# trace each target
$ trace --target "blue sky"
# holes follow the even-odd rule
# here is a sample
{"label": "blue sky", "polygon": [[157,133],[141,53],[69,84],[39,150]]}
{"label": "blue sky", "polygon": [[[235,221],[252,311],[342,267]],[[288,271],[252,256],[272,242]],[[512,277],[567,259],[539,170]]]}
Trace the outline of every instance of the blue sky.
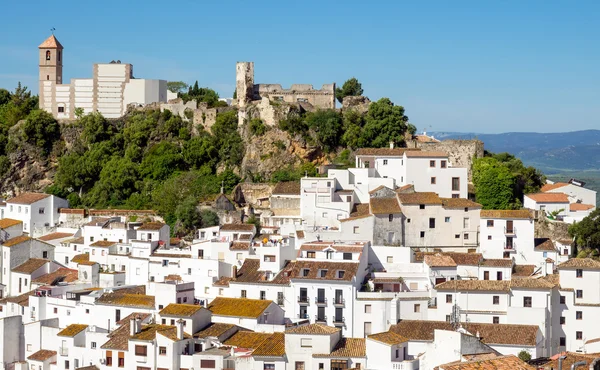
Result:
{"label": "blue sky", "polygon": [[57,1],[37,14],[29,1],[7,2],[0,14],[0,87],[13,90],[19,80],[37,93],[37,46],[56,28],[56,35],[64,47],[64,80],[92,77],[92,64],[117,60],[134,64],[135,77],[194,81],[217,90],[222,97],[231,97],[235,86],[235,61],[255,61],[255,83],[281,83],[285,88],[294,83],[309,83],[318,88],[324,83],[342,83],[353,75],[361,81],[366,94],[373,100],[385,97],[404,107],[411,121],[419,130],[493,133],[512,131],[552,132],[600,128],[600,2],[596,1],[346,1],[198,1]]}

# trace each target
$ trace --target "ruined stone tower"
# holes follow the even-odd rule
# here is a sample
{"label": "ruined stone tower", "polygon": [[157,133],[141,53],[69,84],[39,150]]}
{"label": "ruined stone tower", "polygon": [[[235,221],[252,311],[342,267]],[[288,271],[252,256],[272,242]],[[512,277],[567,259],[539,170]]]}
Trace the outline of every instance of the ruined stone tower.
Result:
{"label": "ruined stone tower", "polygon": [[254,62],[236,62],[236,85],[237,103],[239,108],[242,109],[246,107],[247,103],[253,99],[254,79]]}

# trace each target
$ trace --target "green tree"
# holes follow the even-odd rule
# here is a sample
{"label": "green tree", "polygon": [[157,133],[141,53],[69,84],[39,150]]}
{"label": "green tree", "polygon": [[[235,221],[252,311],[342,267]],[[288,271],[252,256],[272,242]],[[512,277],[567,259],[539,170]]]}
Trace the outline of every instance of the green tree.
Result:
{"label": "green tree", "polygon": [[60,128],[58,123],[54,117],[45,111],[39,110],[34,110],[28,115],[26,120],[22,127],[23,138],[26,142],[30,143],[43,150],[46,155],[51,151],[54,142],[60,138]]}
{"label": "green tree", "polygon": [[255,225],[257,231],[256,232],[258,235],[260,232],[261,225],[260,221],[260,218],[257,217],[253,215],[247,219],[246,224],[250,224]]}
{"label": "green tree", "polygon": [[103,167],[98,181],[87,196],[84,202],[89,206],[99,207],[118,206],[128,199],[132,193],[136,191],[136,186],[138,179],[138,165],[125,158],[118,156],[113,156]]}
{"label": "green tree", "polygon": [[198,169],[204,165],[207,165],[213,169],[218,161],[218,151],[215,145],[215,140],[210,134],[202,134],[202,135],[195,137],[184,143],[183,152],[183,158],[187,165],[194,169]]}
{"label": "green tree", "polygon": [[600,249],[600,209],[596,209],[582,220],[569,226],[569,233],[574,239],[577,246],[583,248],[590,248],[598,250]]}
{"label": "green tree", "polygon": [[532,357],[530,353],[526,350],[523,350],[518,353],[518,358],[523,361],[526,362],[530,361]]}
{"label": "green tree", "polygon": [[249,125],[249,129],[251,134],[256,136],[260,136],[264,135],[267,130],[267,126],[264,124],[262,120],[258,118],[255,118],[250,120]]}
{"label": "green tree", "polygon": [[337,100],[341,103],[343,102],[343,98],[347,96],[359,96],[363,94],[362,84],[355,78],[353,76],[352,78],[344,82],[341,88],[337,88],[335,94]]}
{"label": "green tree", "polygon": [[210,227],[219,225],[219,217],[214,211],[206,209],[200,211],[201,221],[201,227],[205,228],[206,227]]}
{"label": "green tree", "polygon": [[513,190],[515,179],[509,169],[494,158],[486,157],[476,159],[473,164],[473,180],[477,202],[481,204],[484,209],[511,209],[516,207]]}
{"label": "green tree", "polygon": [[101,113],[95,112],[84,116],[79,119],[79,123],[83,128],[82,137],[87,144],[92,144],[110,139],[113,134],[113,126],[103,117]]}
{"label": "green tree", "polygon": [[197,206],[199,202],[192,196],[188,196],[177,206],[175,214],[178,220],[187,232],[191,231],[201,226],[202,218]]}
{"label": "green tree", "polygon": [[362,129],[365,123],[364,117],[360,113],[355,110],[349,110],[344,112],[343,117],[343,127],[341,141],[342,144],[352,149],[356,149],[360,147],[364,147],[365,145],[362,133]]}
{"label": "green tree", "polygon": [[208,107],[212,107],[218,104],[219,99],[219,95],[213,90],[209,88],[200,88],[197,80],[192,87],[190,86],[187,93],[181,93],[180,95],[182,99],[186,102],[195,99],[198,103],[202,102],[207,103]]}
{"label": "green tree", "polygon": [[173,93],[181,93],[185,91],[189,87],[188,84],[182,81],[170,81],[168,82],[167,83],[167,89]]}
{"label": "green tree", "polygon": [[7,174],[10,169],[11,164],[9,159],[8,157],[4,155],[0,155],[0,178],[2,178]]}
{"label": "green tree", "polygon": [[163,180],[169,177],[176,171],[182,169],[183,163],[183,157],[178,147],[174,144],[168,141],[164,141],[160,143],[153,145],[143,159],[140,166],[140,173],[143,177],[155,180]]}
{"label": "green tree", "polygon": [[362,131],[362,143],[372,147],[386,147],[392,142],[399,146],[404,144],[404,136],[406,132],[413,133],[417,130],[408,123],[408,118],[403,107],[395,105],[387,98],[383,98],[370,105],[366,117],[366,122]]}
{"label": "green tree", "polygon": [[244,147],[242,139],[237,130],[238,121],[236,111],[227,111],[229,112],[218,113],[214,124],[211,129],[212,132],[216,140],[220,161],[230,166],[236,166],[240,165],[244,154]]}
{"label": "green tree", "polygon": [[7,104],[11,99],[11,95],[9,91],[5,89],[0,89],[0,106]]}
{"label": "green tree", "polygon": [[[38,108],[38,100],[37,96],[32,96],[29,90],[19,82],[17,87],[14,92],[10,96],[10,100],[4,104],[0,104],[0,124],[4,124],[9,127],[14,125],[21,120],[26,118],[30,112]],[[3,94],[3,100],[6,100],[6,94]]]}
{"label": "green tree", "polygon": [[343,126],[341,114],[331,108],[326,110],[318,110],[315,112],[307,114],[305,121],[309,128],[313,130],[316,134],[318,142],[325,152],[330,152],[335,150],[339,144]]}

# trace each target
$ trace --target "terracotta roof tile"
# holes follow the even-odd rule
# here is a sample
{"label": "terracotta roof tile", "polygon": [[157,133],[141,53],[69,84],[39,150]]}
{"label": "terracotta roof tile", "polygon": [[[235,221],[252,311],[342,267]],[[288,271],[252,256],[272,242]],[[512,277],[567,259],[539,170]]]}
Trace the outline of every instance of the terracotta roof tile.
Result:
{"label": "terracotta roof tile", "polygon": [[289,181],[287,182],[281,182],[277,183],[272,192],[273,195],[300,195],[301,191],[301,185],[299,181]]}
{"label": "terracotta roof tile", "polygon": [[161,229],[166,224],[159,222],[147,222],[143,224],[136,230],[149,231],[157,231]]}
{"label": "terracotta roof tile", "polygon": [[296,233],[297,238],[299,239],[303,239],[305,236],[305,234],[303,230],[297,230]]}
{"label": "terracotta roof tile", "polygon": [[272,334],[257,347],[252,353],[253,356],[266,357],[281,357],[285,356],[285,337],[284,333],[277,332]]}
{"label": "terracotta roof tile", "polygon": [[535,370],[536,368],[530,365],[513,355],[506,356],[500,356],[495,358],[476,361],[462,362],[453,363],[449,364],[439,365],[439,370],[478,370],[482,369],[491,370]]}
{"label": "terracotta roof tile", "polygon": [[[327,262],[321,261],[297,261],[291,272],[291,278],[294,279],[330,280],[345,281],[351,281],[356,274],[358,269],[358,263]],[[318,272],[321,270],[327,270],[325,277],[321,277]],[[338,271],[344,271],[342,279],[338,277]],[[308,273],[305,277],[303,271],[308,270]]]}
{"label": "terracotta roof tile", "polygon": [[370,191],[369,190],[369,194],[373,194],[380,190],[385,189],[383,188],[387,188],[383,185],[381,185],[377,187]]}
{"label": "terracotta roof tile", "polygon": [[423,262],[426,255],[433,255],[437,254],[449,256],[454,260],[457,265],[465,265],[478,266],[483,257],[481,253],[470,253],[448,252],[415,252],[415,262]]}
{"label": "terracotta roof tile", "polygon": [[96,247],[107,248],[109,247],[117,244],[117,242],[112,241],[108,241],[100,240],[89,245],[92,247]]}
{"label": "terracotta roof tile", "polygon": [[11,271],[16,273],[31,274],[51,261],[44,259],[31,258],[22,264],[12,269]]}
{"label": "terracotta roof tile", "polygon": [[30,237],[25,235],[21,235],[7,240],[2,243],[2,246],[8,247],[12,247],[14,246],[28,241],[32,239]]}
{"label": "terracotta roof tile", "polygon": [[600,262],[589,258],[572,258],[562,263],[557,266],[558,269],[600,269]]}
{"label": "terracotta roof tile", "polygon": [[404,153],[410,151],[420,151],[420,149],[398,148],[361,148],[356,151],[356,156],[399,156],[397,157],[403,156]]}
{"label": "terracotta roof tile", "polygon": [[183,281],[182,277],[180,275],[176,274],[170,274],[166,276],[165,275],[164,281],[175,281],[179,282]]}
{"label": "terracotta roof tile", "polygon": [[557,183],[549,184],[548,183],[542,186],[540,191],[543,192],[548,192],[565,186],[570,185],[567,183],[559,182],[555,182]]}
{"label": "terracotta roof tile", "polygon": [[216,286],[229,287],[229,283],[234,279],[230,277],[220,277],[219,279],[214,282],[213,281],[213,286]]}
{"label": "terracotta roof tile", "polygon": [[435,289],[439,291],[501,291],[508,292],[510,288],[510,281],[486,280],[451,280],[439,284],[435,286]]}
{"label": "terracotta roof tile", "polygon": [[373,214],[396,214],[401,213],[401,209],[396,198],[370,198],[370,212]]}
{"label": "terracotta roof tile", "polygon": [[172,303],[163,308],[159,313],[160,315],[165,316],[190,317],[203,308],[203,307],[198,305],[184,304],[178,304]]}
{"label": "terracotta roof tile", "polygon": [[[150,341],[155,339],[158,333],[173,341],[178,341],[177,334],[177,330],[176,326],[153,324],[149,324],[147,325],[143,325],[141,331],[135,335],[131,336],[131,339],[136,340]],[[184,339],[188,339],[191,338],[190,334],[184,333]]]}
{"label": "terracotta roof tile", "polygon": [[570,206],[570,211],[586,211],[594,208],[595,207],[594,205],[578,203],[571,203]]}
{"label": "terracotta roof tile", "polygon": [[556,252],[557,250],[552,240],[548,238],[535,238],[534,241],[534,249],[537,251],[547,251]]}
{"label": "terracotta roof tile", "polygon": [[36,239],[43,241],[49,241],[53,240],[66,238],[74,236],[73,235],[73,233],[55,232],[43,236]]}
{"label": "terracotta roof tile", "polygon": [[[473,334],[479,332],[482,341],[487,344],[501,344],[512,345],[535,346],[539,327],[536,325],[494,324],[474,323],[470,322],[462,325],[464,329]],[[421,321],[415,320],[402,320],[395,325],[392,325],[389,330],[394,332],[411,340],[433,341],[434,337],[434,329],[454,331],[451,323],[444,321],[431,321],[425,320]]]}
{"label": "terracotta roof tile", "polygon": [[527,277],[533,274],[535,269],[535,265],[517,265],[513,266],[513,271],[511,275],[512,278],[519,277]]}
{"label": "terracotta roof tile", "polygon": [[85,244],[84,237],[78,237],[68,240],[64,241],[64,243],[77,244]]}
{"label": "terracotta roof tile", "polygon": [[286,330],[285,334],[293,334],[314,335],[330,335],[336,333],[340,331],[340,329],[335,327],[331,327],[326,325],[315,323],[316,324],[302,325],[293,327]]}
{"label": "terracotta roof tile", "polygon": [[396,193],[414,193],[414,185],[412,184],[407,184],[403,186],[396,189],[395,190]]}
{"label": "terracotta roof tile", "polygon": [[207,308],[214,314],[212,315],[238,317],[257,318],[274,302],[267,300],[260,300],[241,298],[232,298],[218,297],[211,301]]}
{"label": "terracotta roof tile", "polygon": [[41,276],[32,280],[32,283],[43,285],[56,285],[60,282],[66,283],[70,283],[74,282],[78,280],[78,270],[65,268],[60,268],[55,271]]}
{"label": "terracotta roof tile", "polygon": [[428,255],[424,256],[424,263],[431,267],[456,267],[457,265],[455,261],[449,256],[440,254],[436,254],[432,255]]}
{"label": "terracotta roof tile", "polygon": [[155,307],[155,297],[143,294],[134,294],[124,293],[117,291],[113,293],[105,293],[100,297],[96,300],[96,304],[116,306],[135,307],[139,308],[152,309]]}
{"label": "terracotta roof tile", "polygon": [[442,206],[445,208],[480,208],[483,206],[480,204],[472,201],[468,199],[462,198],[440,198],[442,202]]}
{"label": "terracotta roof tile", "polygon": [[35,295],[35,289],[17,296],[13,296],[7,297],[0,299],[0,304],[13,303],[17,304],[24,307],[28,307],[29,305],[29,297]]}
{"label": "terracotta roof tile", "polygon": [[313,358],[361,358],[366,357],[366,342],[364,338],[342,338],[336,345],[333,350],[329,353],[325,354],[313,354]]}
{"label": "terracotta roof tile", "polygon": [[220,227],[220,231],[236,231],[249,232],[253,232],[255,229],[255,225],[251,224],[225,224]]}
{"label": "terracotta roof tile", "polygon": [[513,264],[513,263],[512,259],[485,259],[481,261],[480,266],[491,267],[500,267],[511,268]]}
{"label": "terracotta roof tile", "polygon": [[408,341],[408,339],[394,332],[389,331],[385,332],[368,335],[368,339],[374,340],[385,344],[392,345],[403,343]]}
{"label": "terracotta roof tile", "polygon": [[86,329],[87,329],[88,325],[82,324],[72,324],[61,330],[56,336],[72,337],[76,336],[78,334]]}
{"label": "terracotta roof tile", "polygon": [[570,203],[567,195],[563,193],[536,193],[534,194],[525,194],[525,196],[533,200],[538,203]]}
{"label": "terracotta roof tile", "polygon": [[413,138],[413,140],[420,142],[441,142],[433,137],[432,137],[425,135],[414,135]]}
{"label": "terracotta roof tile", "polygon": [[432,192],[416,192],[414,193],[399,193],[398,197],[402,205],[413,205],[417,204],[436,205],[442,205],[442,201],[436,193]]}
{"label": "terracotta roof tile", "polygon": [[221,323],[211,323],[206,327],[202,329],[193,335],[196,338],[216,337],[218,338],[233,329],[237,326],[233,324]]}
{"label": "terracotta roof tile", "polygon": [[45,361],[57,355],[57,351],[42,349],[27,357],[28,360],[35,361]]}
{"label": "terracotta roof tile", "polygon": [[250,249],[250,243],[249,241],[247,242],[232,242],[229,248],[230,250],[235,251],[246,251]]}
{"label": "terracotta roof tile", "polygon": [[448,154],[446,152],[438,151],[408,151],[404,154],[408,157],[412,157],[431,158],[447,158]]}
{"label": "terracotta roof tile", "polygon": [[549,281],[548,279],[542,278],[528,277],[530,278],[519,278],[512,280],[510,285],[512,289],[542,289],[544,290],[551,289],[557,285],[553,282]]}
{"label": "terracotta roof tile", "polygon": [[238,331],[223,343],[224,345],[237,347],[244,348],[255,349],[261,345],[264,341],[271,337],[271,333],[264,333],[245,331]]}
{"label": "terracotta roof tile", "polygon": [[18,204],[29,205],[46,198],[51,196],[50,194],[26,192],[27,193],[21,193],[21,194],[6,201],[8,203]]}
{"label": "terracotta roof tile", "polygon": [[533,218],[530,210],[524,209],[520,210],[482,210],[480,213],[480,218],[484,219],[486,218],[509,219],[531,219]]}
{"label": "terracotta roof tile", "polygon": [[558,369],[558,359],[560,355],[564,355],[567,357],[563,360],[562,369],[570,369],[573,364],[580,361],[583,361],[587,364],[581,368],[587,369],[596,358],[600,356],[600,354],[596,353],[589,353],[585,354],[583,353],[567,352],[563,352],[557,354],[553,356],[544,364],[540,364],[540,368],[547,369]]}
{"label": "terracotta roof tile", "polygon": [[134,318],[138,317],[143,322],[152,315],[149,313],[137,312],[133,312],[115,323],[118,325],[129,325],[131,319]]}
{"label": "terracotta roof tile", "polygon": [[128,350],[128,345],[130,330],[130,325],[121,325],[120,327],[113,331],[108,335],[110,339],[101,346],[102,349],[123,350]]}
{"label": "terracotta roof tile", "polygon": [[62,49],[63,47],[53,34],[48,38],[41,44],[39,46],[40,49],[45,48],[58,48]]}
{"label": "terracotta roof tile", "polygon": [[3,218],[5,219],[0,219],[0,229],[4,229],[24,223],[22,221],[8,218]]}
{"label": "terracotta roof tile", "polygon": [[364,204],[355,204],[352,211],[350,215],[352,217],[362,216],[369,215],[370,209],[370,205],[366,203],[362,203]]}

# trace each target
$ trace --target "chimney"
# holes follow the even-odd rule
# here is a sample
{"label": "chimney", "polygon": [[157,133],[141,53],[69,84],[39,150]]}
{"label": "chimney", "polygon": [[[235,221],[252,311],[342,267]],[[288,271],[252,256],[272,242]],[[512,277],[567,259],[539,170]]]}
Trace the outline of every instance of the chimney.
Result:
{"label": "chimney", "polygon": [[232,267],[232,276],[234,279],[237,278],[237,271],[238,273],[237,267],[238,266],[234,265]]}
{"label": "chimney", "polygon": [[184,339],[184,334],[183,327],[184,321],[181,319],[180,319],[176,322],[177,334],[177,339],[180,340]]}
{"label": "chimney", "polygon": [[394,149],[394,142],[392,141],[390,141],[389,146],[390,144],[390,149]]}
{"label": "chimney", "polygon": [[140,332],[141,320],[139,317],[135,317],[135,318],[130,319],[130,336],[132,336],[137,334]]}

